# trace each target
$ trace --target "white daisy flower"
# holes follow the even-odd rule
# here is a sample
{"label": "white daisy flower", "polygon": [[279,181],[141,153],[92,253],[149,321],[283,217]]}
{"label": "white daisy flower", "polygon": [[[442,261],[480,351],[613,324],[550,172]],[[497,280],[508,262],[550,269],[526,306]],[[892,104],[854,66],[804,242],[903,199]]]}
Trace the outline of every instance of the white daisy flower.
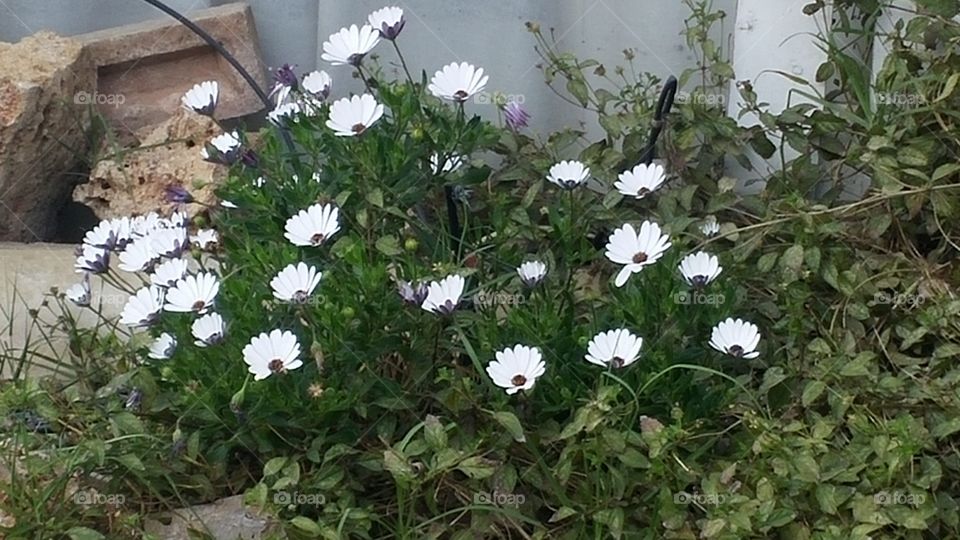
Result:
{"label": "white daisy flower", "polygon": [[404,13],[402,9],[398,7],[385,7],[375,11],[368,16],[368,21],[371,27],[379,31],[381,37],[388,40],[392,40],[396,39],[402,30],[405,24]]}
{"label": "white daisy flower", "polygon": [[365,93],[361,96],[355,96],[341,99],[333,103],[330,109],[329,116],[326,126],[334,131],[337,136],[354,136],[359,135],[376,123],[382,116],[384,112],[383,104],[378,104],[374,96]]}
{"label": "white daisy flower", "polygon": [[551,167],[547,179],[551,182],[565,189],[573,189],[586,182],[590,177],[590,169],[582,163],[578,161],[561,161]]}
{"label": "white daisy flower", "polygon": [[484,70],[465,62],[459,64],[451,63],[435,73],[428,87],[431,94],[439,98],[461,103],[483,90],[488,81],[489,77],[484,75]]}
{"label": "white daisy flower", "polygon": [[666,181],[666,176],[664,168],[658,164],[649,165],[641,164],[633,168],[632,170],[621,173],[618,181],[614,183],[614,187],[623,195],[640,199],[651,193],[660,187]]}
{"label": "white daisy flower", "polygon": [[370,52],[380,41],[380,32],[369,25],[360,26],[352,25],[348,28],[343,28],[336,33],[330,35],[327,41],[323,43],[323,50],[322,59],[334,65],[346,65],[359,66],[364,56]]}
{"label": "white daisy flower", "polygon": [[681,261],[678,267],[685,281],[690,285],[697,288],[703,288],[715,279],[723,271],[716,256],[701,251],[686,256]]}
{"label": "white daisy flower", "polygon": [[440,162],[441,158],[439,154],[435,153],[430,157],[430,166],[434,175],[451,173],[456,171],[464,165],[465,161],[464,157],[458,154],[451,154],[445,157],[441,168]]}
{"label": "white daisy flower", "polygon": [[120,254],[120,260],[119,269],[129,272],[149,272],[158,261],[160,256],[153,247],[153,234],[140,238],[131,243],[124,252]]}
{"label": "white daisy flower", "polygon": [[605,367],[622,368],[631,364],[639,358],[643,339],[632,334],[628,329],[618,329],[599,333],[588,343],[588,353],[584,356],[588,362]]}
{"label": "white daisy flower", "polygon": [[132,242],[133,238],[132,219],[128,217],[110,219],[110,226],[114,234],[115,240],[114,250],[123,251],[129,243]]}
{"label": "white daisy flower", "polygon": [[507,348],[496,353],[496,360],[489,363],[486,370],[493,382],[498,386],[505,389],[508,395],[512,395],[521,390],[530,390],[534,385],[537,379],[545,373],[545,366],[540,349],[517,344],[514,348]]}
{"label": "white daisy flower", "polygon": [[182,313],[191,312],[203,314],[212,308],[220,287],[219,281],[213,273],[204,272],[196,275],[190,275],[177,282],[175,286],[169,289],[166,296],[166,303],[164,307],[165,311]]}
{"label": "white daisy flower", "polygon": [[465,285],[465,280],[462,276],[456,275],[451,275],[438,282],[434,281],[429,284],[427,295],[420,307],[424,310],[443,315],[449,315],[455,310],[460,301]]}
{"label": "white daisy flower", "polygon": [[188,262],[183,259],[170,259],[157,266],[151,276],[151,283],[159,287],[168,288],[175,286],[179,280],[183,278],[186,274],[188,269]]}
{"label": "white daisy flower", "polygon": [[108,271],[110,264],[110,251],[89,245],[84,245],[78,250],[79,254],[74,265],[77,273],[83,273],[87,272],[95,274],[100,274]]}
{"label": "white daisy flower", "polygon": [[150,247],[158,256],[169,258],[177,258],[181,256],[189,243],[187,230],[182,227],[159,228],[149,235]]}
{"label": "white daisy flower", "polygon": [[734,357],[752,359],[758,357],[760,352],[756,350],[761,336],[756,325],[739,319],[728,318],[716,325],[713,329],[710,344],[716,350]]}
{"label": "white daisy flower", "polygon": [[304,92],[311,97],[321,101],[328,98],[332,87],[332,78],[323,70],[311,72],[304,76],[301,86]]}
{"label": "white daisy flower", "polygon": [[531,288],[535,286],[544,279],[547,273],[547,267],[542,261],[530,261],[522,264],[517,270],[518,273],[524,285]]}
{"label": "white daisy flower", "polygon": [[91,230],[86,233],[83,239],[83,244],[103,249],[110,250],[114,249],[117,243],[117,233],[111,220],[103,220]]}
{"label": "white daisy flower", "polygon": [[146,215],[134,217],[131,221],[131,235],[134,240],[148,235],[162,226],[163,219],[156,212],[152,212]]}
{"label": "white daisy flower", "polygon": [[288,122],[296,121],[298,116],[303,112],[299,103],[295,102],[288,102],[277,106],[275,109],[268,113],[267,117],[270,122],[279,127],[285,126]]}
{"label": "white daisy flower", "polygon": [[415,284],[409,281],[398,281],[398,292],[401,297],[407,304],[421,306],[429,293],[429,284],[421,281]]}
{"label": "white daisy flower", "polygon": [[191,110],[201,115],[212,116],[218,102],[219,96],[219,84],[215,81],[207,81],[195,85],[181,98],[181,102],[186,109]]}
{"label": "white daisy flower", "polygon": [[706,218],[700,228],[701,233],[708,237],[714,236],[719,233],[720,229],[720,225],[717,221],[716,217],[711,215]]}
{"label": "white daisy flower", "polygon": [[209,248],[215,247],[218,242],[218,235],[215,229],[199,229],[196,234],[190,237],[191,242],[202,250],[206,250]]}
{"label": "white daisy flower", "polygon": [[175,211],[170,218],[164,221],[166,228],[176,228],[178,229],[186,227],[189,221],[189,219],[186,213],[179,211]]}
{"label": "white daisy flower", "polygon": [[301,367],[303,363],[299,358],[301,351],[300,345],[296,337],[292,332],[275,329],[270,334],[262,333],[251,341],[243,350],[244,361],[249,367],[249,372],[254,375],[255,380],[262,380],[273,374],[283,373]]}
{"label": "white daisy flower", "polygon": [[663,234],[658,224],[646,220],[641,225],[639,235],[631,224],[626,224],[617,230],[610,236],[606,249],[606,255],[608,259],[617,264],[625,265],[618,274],[615,281],[616,287],[622,287],[633,273],[638,273],[645,267],[653,264],[659,260],[671,244],[667,235]]}
{"label": "white daisy flower", "polygon": [[168,333],[163,333],[158,337],[156,338],[150,346],[148,352],[148,357],[152,359],[161,360],[165,360],[171,358],[173,355],[177,346],[177,341],[175,337]]}
{"label": "white daisy flower", "polygon": [[162,310],[164,298],[164,289],[154,286],[150,286],[139,289],[135,295],[131,296],[121,313],[120,323],[134,328],[150,326],[157,321]]}
{"label": "white daisy flower", "polygon": [[202,348],[214,346],[223,342],[226,335],[226,326],[222,316],[214,311],[199,318],[192,323],[191,328],[191,333],[195,339],[195,345]]}
{"label": "white daisy flower", "polygon": [[89,281],[89,274],[85,274],[83,281],[82,281],[69,287],[65,292],[66,297],[74,304],[80,307],[86,307],[90,305],[91,299],[91,291]]}
{"label": "white daisy flower", "polygon": [[299,304],[305,303],[321,281],[323,275],[314,267],[301,262],[296,265],[288,265],[273,278],[270,283],[274,297],[282,301]]}
{"label": "white daisy flower", "polygon": [[331,204],[316,204],[288,219],[285,225],[285,236],[293,245],[318,247],[340,230],[339,217],[339,209]]}
{"label": "white daisy flower", "polygon": [[225,133],[215,137],[201,150],[201,155],[204,160],[218,163],[233,164],[239,157],[242,144],[238,132],[235,131],[231,133]]}

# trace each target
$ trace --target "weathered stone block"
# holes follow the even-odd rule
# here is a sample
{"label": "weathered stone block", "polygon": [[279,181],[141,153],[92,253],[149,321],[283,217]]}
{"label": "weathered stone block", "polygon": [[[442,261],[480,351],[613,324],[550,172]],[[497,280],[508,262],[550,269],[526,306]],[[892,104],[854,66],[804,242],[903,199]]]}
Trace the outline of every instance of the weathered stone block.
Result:
{"label": "weathered stone block", "polygon": [[166,199],[166,188],[170,186],[183,186],[192,194],[197,203],[186,205],[184,210],[192,217],[208,206],[218,204],[213,190],[226,178],[229,168],[202,160],[201,150],[206,142],[222,132],[211,118],[180,108],[165,123],[142,130],[139,137],[140,146],[123,150],[115,156],[98,162],[91,172],[88,182],[77,186],[74,192],[74,200],[91,208],[100,219],[106,219],[143,214],[153,211],[166,215],[172,211],[172,206]]}
{"label": "weathered stone block", "polygon": [[[217,119],[235,118],[260,111],[264,106],[256,94],[232,67],[198,36],[176,21],[157,11],[159,19],[76,36],[84,43],[98,70],[97,93],[91,97],[101,113],[118,131],[132,133],[143,127],[160,123],[169,118],[181,106],[180,97],[196,83],[214,79],[220,83],[220,104],[216,112]],[[189,12],[189,18],[221,43],[257,81],[262,88],[267,88],[267,79],[252,13],[247,3],[234,3],[214,8]]]}
{"label": "weathered stone block", "polygon": [[83,160],[87,147],[85,135],[89,118],[87,108],[74,106],[74,96],[92,92],[95,87],[95,70],[80,41],[42,32],[13,44],[0,42],[0,241],[39,241],[51,239],[56,230],[56,213],[69,196],[72,187],[66,174],[74,164]]}

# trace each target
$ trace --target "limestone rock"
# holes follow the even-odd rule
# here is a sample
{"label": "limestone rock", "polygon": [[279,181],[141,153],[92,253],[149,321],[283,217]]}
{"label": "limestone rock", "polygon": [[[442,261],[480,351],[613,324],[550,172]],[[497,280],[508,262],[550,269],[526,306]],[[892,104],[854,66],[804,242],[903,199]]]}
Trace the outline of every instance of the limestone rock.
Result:
{"label": "limestone rock", "polygon": [[[216,203],[214,188],[227,177],[227,167],[203,161],[200,152],[205,143],[222,132],[213,120],[180,108],[169,120],[158,126],[141,130],[138,136],[140,142],[139,147],[121,150],[109,158],[98,162],[91,172],[89,182],[76,187],[73,196],[75,201],[88,206],[103,220],[155,211],[168,215],[172,206],[165,199],[167,186],[184,186],[200,204],[212,205]],[[186,206],[186,211],[191,217],[205,210],[203,205],[195,203]]]}
{"label": "limestone rock", "polygon": [[211,504],[197,506],[152,517],[146,520],[146,532],[160,538],[175,540],[194,538],[187,532],[189,528],[206,532],[215,540],[255,540],[268,537],[276,538],[278,527],[265,515],[244,506],[242,494],[224,499]]}
{"label": "limestone rock", "polygon": [[96,71],[90,58],[80,42],[48,32],[41,32],[13,44],[0,42],[0,241],[37,241],[50,239],[56,233],[56,212],[69,198],[71,186],[67,173],[73,165],[83,160],[86,153],[86,131],[89,124],[89,107],[77,103],[77,96],[90,95],[95,91]]}

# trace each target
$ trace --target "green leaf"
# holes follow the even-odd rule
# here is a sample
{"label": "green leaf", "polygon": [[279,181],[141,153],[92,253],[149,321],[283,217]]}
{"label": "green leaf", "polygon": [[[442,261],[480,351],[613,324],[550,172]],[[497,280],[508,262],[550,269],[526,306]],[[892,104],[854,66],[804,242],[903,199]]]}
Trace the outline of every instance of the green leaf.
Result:
{"label": "green leaf", "polygon": [[383,191],[379,188],[375,188],[367,194],[366,199],[370,204],[379,208],[383,208],[384,202]]}
{"label": "green leaf", "polygon": [[128,469],[132,471],[142,472],[146,470],[146,469],[140,458],[130,453],[119,456],[117,459],[120,463]]}
{"label": "green leaf", "polygon": [[115,433],[119,436],[133,434],[139,434],[144,433],[144,428],[142,423],[137,416],[128,412],[121,412],[112,416],[110,420]]}
{"label": "green leaf", "polygon": [[439,450],[445,448],[448,440],[445,428],[436,416],[432,415],[427,415],[424,421],[425,439],[428,445],[435,450]]}
{"label": "green leaf", "polygon": [[773,269],[779,257],[778,253],[772,252],[774,253],[767,253],[760,257],[757,264],[757,269],[762,273],[767,273]]}
{"label": "green leaf", "polygon": [[550,523],[561,521],[569,517],[579,514],[578,511],[570,507],[562,506],[553,514],[549,520]]}
{"label": "green leaf", "polygon": [[414,470],[403,455],[391,448],[384,451],[383,463],[385,469],[389,471],[398,482],[407,483],[414,479],[416,475]]}
{"label": "green leaf", "polygon": [[399,241],[396,237],[391,235],[392,236],[384,236],[378,239],[375,245],[376,249],[386,256],[391,257],[397,256],[403,253]]}
{"label": "green leaf", "polygon": [[492,415],[499,424],[506,429],[516,442],[522,443],[526,441],[522,426],[516,415],[507,411],[497,411]]}
{"label": "green leaf", "polygon": [[269,477],[278,474],[288,462],[288,458],[283,456],[270,459],[264,466],[263,471],[263,477]]}
{"label": "green leaf", "polygon": [[615,509],[601,510],[594,514],[593,518],[596,522],[606,526],[609,530],[609,534],[614,538],[619,538],[623,535],[624,515],[624,511],[620,508]]}
{"label": "green leaf", "polygon": [[567,86],[567,90],[571,95],[575,97],[580,104],[585,107],[588,103],[589,92],[584,80],[577,78],[575,78],[568,81]]}
{"label": "green leaf", "polygon": [[493,461],[477,456],[472,456],[460,462],[456,468],[471,478],[478,479],[486,478],[492,476],[495,471],[495,466]]}
{"label": "green leaf", "polygon": [[293,526],[307,534],[311,537],[320,537],[323,533],[323,529],[314,521],[309,518],[302,516],[298,516],[291,519],[290,522]]}
{"label": "green leaf", "polygon": [[727,522],[723,519],[714,519],[707,521],[701,530],[700,534],[700,538],[715,538],[721,533],[726,526]]}
{"label": "green leaf", "polygon": [[784,372],[783,368],[777,366],[767,369],[764,375],[762,383],[759,389],[759,394],[765,394],[771,390],[774,387],[787,379],[787,375]]}
{"label": "green leaf", "polygon": [[66,531],[71,540],[100,540],[105,538],[101,533],[85,527],[74,527]]}
{"label": "green leaf", "polygon": [[804,250],[803,246],[796,244],[787,249],[780,261],[781,268],[798,272],[802,267],[804,256]]}
{"label": "green leaf", "polygon": [[622,452],[617,454],[618,459],[625,465],[632,468],[644,469],[648,469],[652,466],[649,460],[644,454],[633,448],[627,448]]}
{"label": "green leaf", "polygon": [[821,381],[814,380],[807,383],[802,393],[801,400],[803,406],[808,407],[817,400],[826,388],[826,384]]}

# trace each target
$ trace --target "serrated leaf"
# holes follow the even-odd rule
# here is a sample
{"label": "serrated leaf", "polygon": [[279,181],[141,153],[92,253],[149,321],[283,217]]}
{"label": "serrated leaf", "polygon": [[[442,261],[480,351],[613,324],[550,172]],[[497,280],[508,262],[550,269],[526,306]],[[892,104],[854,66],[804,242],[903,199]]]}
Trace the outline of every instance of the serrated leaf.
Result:
{"label": "serrated leaf", "polygon": [[386,256],[389,257],[393,257],[402,254],[402,250],[399,241],[396,237],[391,235],[392,236],[384,236],[378,239],[375,245],[376,249]]}
{"label": "serrated leaf", "polygon": [[437,417],[433,415],[427,415],[424,421],[424,427],[425,439],[428,445],[435,450],[444,449],[447,445],[447,435],[444,427]]}

